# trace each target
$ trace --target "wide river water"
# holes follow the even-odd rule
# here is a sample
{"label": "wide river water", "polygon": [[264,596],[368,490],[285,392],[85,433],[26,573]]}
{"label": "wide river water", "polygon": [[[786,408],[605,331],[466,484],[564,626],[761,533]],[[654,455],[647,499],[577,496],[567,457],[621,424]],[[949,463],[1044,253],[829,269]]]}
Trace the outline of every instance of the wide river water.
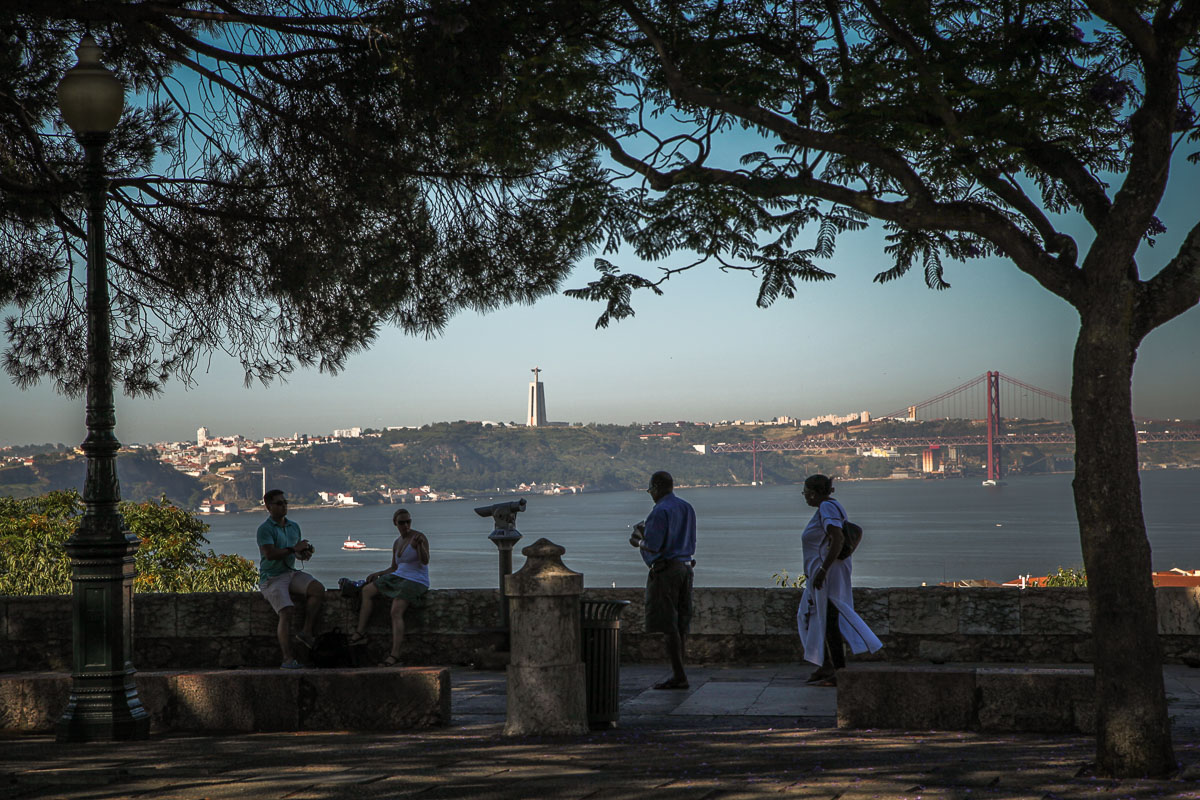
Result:
{"label": "wide river water", "polygon": [[[984,488],[977,479],[836,482],[836,496],[866,532],[853,560],[855,585],[877,587],[914,586],[958,579],[1010,580],[1022,574],[1046,575],[1060,566],[1080,567],[1082,558],[1069,474],[1009,478],[1004,486]],[[783,569],[793,574],[800,569],[800,532],[814,512],[801,499],[801,486],[778,486],[678,489],[677,494],[694,505],[698,517],[697,586],[762,587],[775,585],[772,576]],[[525,562],[520,549],[544,536],[565,548],[564,564],[584,574],[586,587],[644,586],[646,569],[628,541],[629,529],[653,507],[644,490],[560,496],[525,495],[528,509],[516,518],[522,538],[514,552],[514,570]],[[290,515],[317,549],[306,569],[332,589],[340,576],[359,578],[388,566],[395,531],[390,522],[395,505],[348,508],[296,508]],[[488,537],[492,520],[478,517],[472,508],[494,501],[481,499],[409,505],[416,529],[423,531],[431,542],[430,577],[434,588],[494,588],[498,582],[498,556]],[[1142,472],[1143,507],[1156,570],[1200,567],[1200,469]],[[259,560],[254,534],[266,511],[204,516],[212,549]],[[367,551],[343,551],[340,544],[348,537],[365,542]]]}

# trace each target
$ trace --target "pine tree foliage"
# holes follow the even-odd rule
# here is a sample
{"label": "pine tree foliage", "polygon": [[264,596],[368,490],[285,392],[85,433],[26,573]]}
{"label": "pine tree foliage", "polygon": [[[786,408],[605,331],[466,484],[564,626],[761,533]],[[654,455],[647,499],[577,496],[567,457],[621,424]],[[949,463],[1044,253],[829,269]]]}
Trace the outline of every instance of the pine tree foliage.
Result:
{"label": "pine tree foliage", "polygon": [[[602,229],[556,222],[602,218],[614,192],[573,190],[598,175],[595,157],[567,141],[531,141],[532,133],[517,125],[482,138],[473,122],[486,115],[474,76],[504,70],[505,53],[485,47],[441,53],[452,63],[432,64],[424,40],[443,41],[457,22],[434,9],[334,0],[128,3],[121,0],[40,0],[5,4],[0,14],[0,304],[7,307],[5,369],[22,386],[47,378],[65,394],[80,394],[85,386],[85,239],[80,148],[60,119],[55,92],[81,33],[91,31],[127,90],[127,110],[108,145],[108,246],[117,378],[128,394],[151,394],[172,377],[186,382],[214,350],[237,357],[248,381],[269,379],[306,365],[334,373],[388,323],[414,335],[435,336],[458,311],[529,302],[554,290],[583,251],[603,237]],[[560,159],[553,170],[543,160],[548,151]]]}

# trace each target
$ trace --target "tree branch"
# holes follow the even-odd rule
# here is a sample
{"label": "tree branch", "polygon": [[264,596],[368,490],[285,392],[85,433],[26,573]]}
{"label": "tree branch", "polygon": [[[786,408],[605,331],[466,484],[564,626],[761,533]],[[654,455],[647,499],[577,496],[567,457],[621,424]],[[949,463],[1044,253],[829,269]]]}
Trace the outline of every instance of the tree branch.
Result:
{"label": "tree branch", "polygon": [[1138,300],[1139,317],[1136,335],[1139,340],[1159,326],[1195,307],[1200,301],[1200,222],[1189,231],[1175,257],[1153,277],[1141,285]]}
{"label": "tree branch", "polygon": [[881,169],[899,182],[911,197],[925,197],[930,194],[928,189],[916,171],[899,155],[880,148],[872,147],[851,138],[822,132],[798,125],[778,114],[758,106],[747,105],[732,97],[707,90],[687,81],[669,54],[663,40],[651,22],[627,0],[620,0],[621,5],[654,47],[672,94],[689,103],[726,112],[772,132],[791,145],[835,152]]}

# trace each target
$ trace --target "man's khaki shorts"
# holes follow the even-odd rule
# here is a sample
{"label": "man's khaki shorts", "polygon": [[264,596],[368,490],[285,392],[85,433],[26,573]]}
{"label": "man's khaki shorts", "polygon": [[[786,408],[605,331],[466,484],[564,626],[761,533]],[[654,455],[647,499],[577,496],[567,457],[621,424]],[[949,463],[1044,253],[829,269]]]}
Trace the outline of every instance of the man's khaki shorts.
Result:
{"label": "man's khaki shorts", "polygon": [[687,634],[693,614],[692,594],[693,590],[693,569],[689,561],[656,562],[649,573],[645,597],[645,631],[652,632]]}
{"label": "man's khaki shorts", "polygon": [[289,570],[279,575],[269,578],[259,585],[260,592],[268,601],[277,614],[284,608],[294,605],[291,595],[303,595],[309,585],[314,579],[308,573],[297,570]]}

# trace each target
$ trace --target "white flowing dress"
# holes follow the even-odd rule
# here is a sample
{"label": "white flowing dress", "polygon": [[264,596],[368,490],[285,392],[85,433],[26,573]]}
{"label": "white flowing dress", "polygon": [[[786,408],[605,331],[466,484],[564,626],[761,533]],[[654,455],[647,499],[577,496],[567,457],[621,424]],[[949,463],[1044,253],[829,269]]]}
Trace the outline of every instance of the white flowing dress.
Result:
{"label": "white flowing dress", "polygon": [[836,561],[828,572],[822,590],[813,590],[811,578],[823,563],[829,547],[825,529],[831,523],[841,528],[847,517],[844,509],[836,500],[830,499],[821,503],[802,534],[802,551],[806,575],[809,576],[797,613],[798,632],[803,643],[805,660],[819,666],[823,664],[825,651],[826,603],[831,602],[838,611],[839,630],[853,653],[874,652],[883,647],[881,642],[854,610],[851,580],[852,558]]}

